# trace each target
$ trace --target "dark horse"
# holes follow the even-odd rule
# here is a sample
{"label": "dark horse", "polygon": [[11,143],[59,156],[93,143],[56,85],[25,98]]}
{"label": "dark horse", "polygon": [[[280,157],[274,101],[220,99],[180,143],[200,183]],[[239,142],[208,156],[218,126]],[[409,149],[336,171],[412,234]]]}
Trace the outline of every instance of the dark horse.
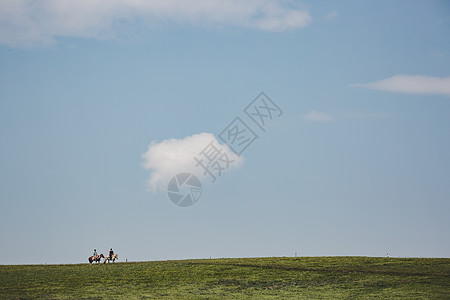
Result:
{"label": "dark horse", "polygon": [[93,262],[100,263],[100,259],[103,258],[105,258],[103,254],[100,254],[100,255],[96,257],[92,256],[88,258],[89,263],[93,264],[91,263]]}

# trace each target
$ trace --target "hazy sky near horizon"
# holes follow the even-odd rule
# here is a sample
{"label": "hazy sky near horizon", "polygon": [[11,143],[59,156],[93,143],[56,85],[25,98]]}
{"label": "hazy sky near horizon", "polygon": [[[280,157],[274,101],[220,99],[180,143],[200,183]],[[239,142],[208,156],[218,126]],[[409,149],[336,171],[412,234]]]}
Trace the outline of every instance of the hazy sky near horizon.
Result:
{"label": "hazy sky near horizon", "polygon": [[[235,1],[124,0],[112,1],[3,0],[0,9],[0,264],[57,263],[85,263],[94,248],[104,254],[113,246],[122,261],[223,257],[345,255],[450,257],[450,203],[450,4],[446,1]],[[165,188],[170,177],[189,164],[198,147],[218,135],[239,115],[259,136],[236,161],[236,165],[212,183],[202,177],[203,190],[200,200],[191,207],[179,208],[169,200]],[[245,117],[244,109],[263,90],[282,110],[282,115],[271,120],[265,132]]]}

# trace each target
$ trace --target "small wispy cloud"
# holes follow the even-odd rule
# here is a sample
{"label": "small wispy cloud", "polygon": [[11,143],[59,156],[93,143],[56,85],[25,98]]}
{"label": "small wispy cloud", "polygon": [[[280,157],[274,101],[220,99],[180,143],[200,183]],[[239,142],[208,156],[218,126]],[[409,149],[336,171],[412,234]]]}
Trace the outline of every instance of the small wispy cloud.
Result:
{"label": "small wispy cloud", "polygon": [[430,52],[431,57],[439,59],[445,56],[446,54],[446,52],[441,50],[435,50]]}
{"label": "small wispy cloud", "polygon": [[378,81],[369,83],[355,84],[349,86],[367,88],[376,90],[412,94],[433,94],[450,96],[450,77],[438,77],[415,75],[417,76],[401,75],[397,75],[392,77]]}
{"label": "small wispy cloud", "polygon": [[227,145],[220,144],[216,138],[212,133],[200,133],[180,139],[168,139],[160,142],[154,141],[151,142],[146,152],[142,154],[143,161],[142,166],[146,169],[150,171],[149,185],[153,191],[165,189],[172,177],[180,173],[187,172],[195,175],[201,180],[210,180],[204,173],[204,169],[196,165],[194,157],[199,157],[199,153],[212,142],[215,147],[220,150],[222,154],[226,154],[230,162],[230,168],[234,168],[240,166],[243,162],[243,158],[234,153]]}
{"label": "small wispy cloud", "polygon": [[2,0],[0,6],[0,44],[16,47],[45,46],[53,44],[56,37],[75,37],[101,39],[114,37],[119,35],[131,24],[145,28],[173,22],[180,24],[232,26],[247,28],[254,28],[266,31],[283,31],[307,26],[312,20],[310,14],[299,5],[283,0],[270,0],[266,1],[254,0],[192,0],[188,1],[180,0],[36,0]]}
{"label": "small wispy cloud", "polygon": [[311,111],[304,115],[303,116],[304,120],[316,122],[326,122],[332,120],[332,116],[329,114],[324,112],[320,112],[313,110],[311,110]]}
{"label": "small wispy cloud", "polygon": [[333,10],[326,14],[323,18],[325,20],[332,20],[337,18],[338,16],[339,15],[337,10]]}

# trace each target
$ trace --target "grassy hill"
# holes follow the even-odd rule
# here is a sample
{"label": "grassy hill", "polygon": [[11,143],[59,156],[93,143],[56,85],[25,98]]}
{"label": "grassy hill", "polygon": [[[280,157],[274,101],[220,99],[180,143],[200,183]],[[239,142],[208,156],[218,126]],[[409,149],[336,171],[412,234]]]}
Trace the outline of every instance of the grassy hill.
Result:
{"label": "grassy hill", "polygon": [[439,299],[450,299],[450,259],[410,258],[335,257],[334,257],[299,257],[295,258],[266,258],[218,259],[142,262],[93,265],[84,264],[70,265],[36,265],[0,266],[0,299],[25,299],[29,298],[60,299],[117,299],[121,298],[134,299],[257,299]]}

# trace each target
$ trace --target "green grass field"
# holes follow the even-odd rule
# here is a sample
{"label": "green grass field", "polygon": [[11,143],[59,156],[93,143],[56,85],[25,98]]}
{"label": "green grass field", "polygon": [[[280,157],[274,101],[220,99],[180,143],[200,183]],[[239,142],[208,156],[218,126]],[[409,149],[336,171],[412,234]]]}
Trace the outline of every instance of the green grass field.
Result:
{"label": "green grass field", "polygon": [[30,265],[0,266],[0,299],[27,299],[31,298],[48,299],[194,299],[378,299],[450,299],[450,258],[383,258],[361,257],[298,257],[296,258],[266,258],[218,259],[142,262],[93,265],[86,264],[64,265]]}

